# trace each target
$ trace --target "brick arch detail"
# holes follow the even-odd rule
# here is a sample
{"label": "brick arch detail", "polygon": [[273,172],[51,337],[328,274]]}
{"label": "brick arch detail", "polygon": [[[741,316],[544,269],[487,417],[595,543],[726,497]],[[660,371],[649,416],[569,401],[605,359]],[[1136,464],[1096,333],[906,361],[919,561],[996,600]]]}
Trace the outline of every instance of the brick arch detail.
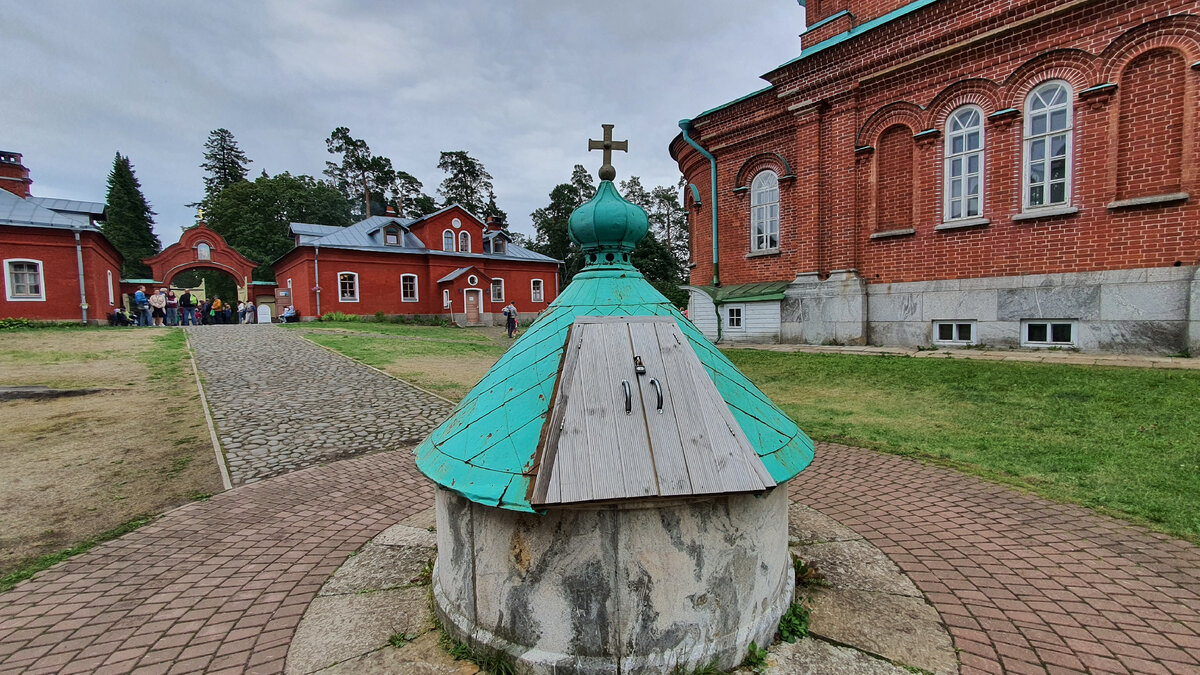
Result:
{"label": "brick arch detail", "polygon": [[901,124],[908,127],[914,134],[925,129],[925,112],[919,105],[902,101],[889,104],[881,108],[872,114],[861,127],[856,142],[856,147],[875,146],[883,131],[897,124]]}
{"label": "brick arch detail", "polygon": [[1081,50],[1069,49],[1062,49],[1043,53],[1021,65],[1006,79],[1003,89],[1004,96],[1001,105],[1005,108],[1018,109],[1023,115],[1026,98],[1036,87],[1048,81],[1055,80],[1065,81],[1072,87],[1074,95],[1098,83],[1098,58]]}
{"label": "brick arch detail", "polygon": [[[1168,46],[1155,46],[1134,51],[1134,56],[1124,62],[1124,67],[1117,75],[1118,84],[1115,113],[1111,118],[1112,192],[1117,200],[1186,191],[1193,178],[1193,117],[1189,103],[1194,100],[1185,53]],[[1145,59],[1161,58],[1162,56],[1175,61],[1179,68],[1172,73],[1166,70],[1167,77],[1173,75],[1178,78],[1179,89],[1166,91],[1159,87],[1147,87],[1145,82],[1128,82],[1135,65]],[[1177,132],[1163,136],[1153,133],[1155,127],[1173,115],[1177,114]],[[1145,166],[1135,171],[1133,160],[1142,160],[1153,157],[1148,172]],[[1130,99],[1140,88],[1142,97]],[[1166,105],[1156,110],[1145,109]],[[1146,133],[1149,124],[1151,133]]]}
{"label": "brick arch detail", "polygon": [[938,93],[927,107],[928,115],[926,119],[929,127],[942,131],[951,112],[965,105],[976,105],[982,109],[985,117],[1000,109],[997,104],[1000,98],[1000,86],[990,80],[977,78],[955,82]]}
{"label": "brick arch detail", "polygon": [[[873,140],[876,146],[873,165],[870,169],[870,230],[875,231],[897,230],[913,227],[916,220],[917,193],[921,180],[919,169],[920,160],[912,127],[901,118],[893,118],[892,122],[881,128]],[[887,134],[894,130],[901,130],[897,144],[885,146],[882,142]]]}
{"label": "brick arch detail", "polygon": [[[232,248],[221,235],[204,224],[200,224],[184,231],[177,243],[173,244],[154,256],[142,260],[150,266],[153,278],[158,281],[166,281],[168,276],[173,276],[188,269],[201,268],[214,268],[231,274],[239,287],[246,285],[258,265]],[[196,247],[201,242],[210,245],[210,260],[199,260],[196,255]]]}
{"label": "brick arch detail", "polygon": [[761,171],[769,169],[775,171],[779,179],[795,176],[790,163],[778,152],[763,152],[755,155],[746,160],[737,173],[734,184],[734,189],[748,189],[747,178],[757,175]]}
{"label": "brick arch detail", "polygon": [[1161,48],[1171,49],[1181,54],[1186,65],[1200,61],[1200,17],[1191,15],[1179,15],[1152,21],[1129,30],[1114,40],[1101,55],[1102,63],[1100,69],[1103,83],[1117,82],[1127,65],[1145,52]]}

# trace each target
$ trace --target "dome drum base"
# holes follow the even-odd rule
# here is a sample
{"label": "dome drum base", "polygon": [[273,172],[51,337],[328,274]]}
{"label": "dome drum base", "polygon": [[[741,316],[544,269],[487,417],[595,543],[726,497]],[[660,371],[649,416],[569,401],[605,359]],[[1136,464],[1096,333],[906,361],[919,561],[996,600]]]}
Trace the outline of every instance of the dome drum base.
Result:
{"label": "dome drum base", "polygon": [[751,641],[768,645],[794,593],[794,575],[787,547],[787,498],[785,485],[762,495],[723,495],[670,502],[635,502],[612,505],[552,509],[540,515],[479,505],[441,487],[436,491],[438,558],[433,575],[434,610],[450,635],[479,649],[505,653],[514,659],[519,673],[656,674],[682,666],[688,670],[714,663],[725,670],[742,662]]}

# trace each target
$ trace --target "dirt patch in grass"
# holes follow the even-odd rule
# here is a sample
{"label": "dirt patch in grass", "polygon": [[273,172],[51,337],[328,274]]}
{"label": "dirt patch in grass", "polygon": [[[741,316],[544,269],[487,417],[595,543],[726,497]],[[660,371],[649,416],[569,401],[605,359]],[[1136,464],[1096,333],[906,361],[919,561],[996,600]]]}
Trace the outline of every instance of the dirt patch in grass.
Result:
{"label": "dirt patch in grass", "polygon": [[181,332],[164,330],[44,329],[0,333],[0,385],[44,385],[61,388],[94,387],[106,390],[92,395],[41,401],[24,400],[0,403],[0,548],[0,574],[11,572],[39,557],[77,545],[143,515],[156,514],[200,496],[219,492],[222,488]]}
{"label": "dirt patch in grass", "polygon": [[459,357],[435,356],[415,357],[385,365],[382,369],[396,376],[454,401],[460,400],[486,373],[499,356],[481,355]]}

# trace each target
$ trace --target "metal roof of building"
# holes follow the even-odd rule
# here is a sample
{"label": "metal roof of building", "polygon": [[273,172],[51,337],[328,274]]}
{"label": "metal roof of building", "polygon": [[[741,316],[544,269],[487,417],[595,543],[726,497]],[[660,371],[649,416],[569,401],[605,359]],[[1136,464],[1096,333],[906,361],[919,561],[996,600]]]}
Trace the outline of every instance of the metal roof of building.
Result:
{"label": "metal roof of building", "polygon": [[106,208],[105,204],[96,202],[40,197],[29,197],[28,200],[48,209],[60,212],[68,212],[86,214],[92,216],[103,216]]}
{"label": "metal roof of building", "polygon": [[[617,242],[606,234],[589,243],[601,248],[585,249],[591,262],[458,404],[451,416],[416,448],[416,467],[436,483],[477,503],[520,511],[533,511],[531,488],[539,470],[537,452],[558,382],[569,332],[580,316],[664,317],[675,323],[771,479],[780,484],[803,470],[813,459],[813,442],[724,356],[702,333],[617,252],[610,263],[598,251],[613,249]],[[605,189],[605,180],[596,195],[621,199],[614,189]],[[592,208],[599,221],[609,209]],[[620,233],[624,244],[637,240]],[[594,226],[597,233],[614,228]]]}
{"label": "metal roof of building", "polygon": [[490,276],[478,270],[473,266],[469,266],[463,267],[457,269],[438,280],[437,283],[446,283],[454,280],[471,270],[475,269],[477,273],[490,279]]}
{"label": "metal roof of building", "polygon": [[0,190],[0,225],[85,230],[100,232],[100,228],[95,225],[85,216],[60,213],[40,205],[32,199],[23,199],[5,190]]}
{"label": "metal roof of building", "polygon": [[728,285],[718,287],[708,286],[698,287],[713,298],[716,303],[764,301],[779,300],[783,299],[786,290],[789,285],[790,281],[776,281]]}

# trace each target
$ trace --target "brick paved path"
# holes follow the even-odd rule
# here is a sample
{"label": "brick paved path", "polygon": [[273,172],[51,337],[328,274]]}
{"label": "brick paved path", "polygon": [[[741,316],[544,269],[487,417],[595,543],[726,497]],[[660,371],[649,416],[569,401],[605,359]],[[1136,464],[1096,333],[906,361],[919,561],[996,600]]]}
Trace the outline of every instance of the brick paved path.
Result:
{"label": "brick paved path", "polygon": [[[283,328],[268,324],[203,326],[187,328],[200,371],[206,380],[205,389],[234,486],[336,459],[415,445],[449,413],[451,404],[320,347]],[[268,414],[273,423],[264,426],[260,420]]]}
{"label": "brick paved path", "polygon": [[1014,673],[1073,672],[1200,673],[1200,548],[1095,514],[1080,507],[1057,504],[943,469],[851,447],[821,444],[815,463],[791,486],[792,497],[853,528],[886,553],[906,572],[939,610],[960,652],[963,673]]}
{"label": "brick paved path", "polygon": [[[793,496],[857,530],[891,556],[930,598],[949,626],[967,672],[1200,672],[1200,549],[1070,506],[1058,505],[936,467],[844,446],[820,445],[816,461],[792,486]],[[0,672],[281,672],[290,640],[309,601],[346,556],[382,529],[431,505],[431,491],[405,450],[340,461],[253,484],[172,511],[151,525],[68,561],[0,596]]]}

